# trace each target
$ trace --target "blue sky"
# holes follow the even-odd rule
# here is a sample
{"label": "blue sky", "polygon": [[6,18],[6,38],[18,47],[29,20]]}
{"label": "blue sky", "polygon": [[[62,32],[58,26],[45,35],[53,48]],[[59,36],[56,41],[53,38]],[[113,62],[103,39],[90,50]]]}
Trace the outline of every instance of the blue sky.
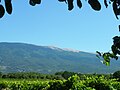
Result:
{"label": "blue sky", "polygon": [[112,44],[112,37],[119,34],[118,30],[119,20],[116,19],[113,13],[111,6],[109,6],[107,10],[103,4],[102,7],[101,11],[97,12],[91,9],[91,8],[88,3],[84,0],[82,0],[83,4],[83,6],[80,10],[76,5],[76,4],[75,0],[74,1],[74,8],[71,12],[67,10],[67,6],[65,3],[61,3],[56,0],[42,0],[41,4],[34,7],[30,6],[28,2],[28,0],[13,0],[13,11],[12,15],[8,15],[6,12],[5,16],[1,19],[0,20],[0,42],[21,42],[28,43],[45,46],[56,46],[62,48],[69,48],[90,52],[95,52],[96,50],[101,51],[109,51]]}

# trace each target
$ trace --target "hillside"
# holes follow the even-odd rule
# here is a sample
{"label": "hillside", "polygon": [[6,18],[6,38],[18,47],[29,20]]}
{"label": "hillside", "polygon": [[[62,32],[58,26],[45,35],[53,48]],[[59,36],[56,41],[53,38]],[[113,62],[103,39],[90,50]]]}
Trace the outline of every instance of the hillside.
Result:
{"label": "hillside", "polygon": [[98,58],[97,58],[95,54],[79,51],[73,50],[63,49],[55,47],[43,46],[39,46],[30,44],[20,43],[9,43],[3,42],[1,43],[0,44],[0,67],[2,72],[23,72],[28,71],[46,73],[54,73],[60,71],[66,71],[64,70],[71,71],[85,73],[112,73],[117,70],[120,70],[120,60],[116,61],[114,59],[112,63],[111,61],[111,65],[112,66],[108,67],[102,64]]}

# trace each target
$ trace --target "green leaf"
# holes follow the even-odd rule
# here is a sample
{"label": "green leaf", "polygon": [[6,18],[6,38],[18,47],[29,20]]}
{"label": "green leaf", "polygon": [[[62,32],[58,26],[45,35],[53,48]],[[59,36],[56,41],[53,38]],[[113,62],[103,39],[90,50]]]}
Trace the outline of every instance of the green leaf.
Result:
{"label": "green leaf", "polygon": [[110,66],[110,62],[106,62],[106,66]]}

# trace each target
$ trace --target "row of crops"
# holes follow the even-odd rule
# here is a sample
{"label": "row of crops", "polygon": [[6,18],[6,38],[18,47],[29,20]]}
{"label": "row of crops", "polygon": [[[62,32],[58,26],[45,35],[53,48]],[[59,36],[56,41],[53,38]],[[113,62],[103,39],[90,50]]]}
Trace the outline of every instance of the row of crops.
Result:
{"label": "row of crops", "polygon": [[106,77],[102,76],[90,76],[92,77],[85,76],[82,78],[76,75],[75,75],[71,77],[66,80],[48,80],[44,81],[40,80],[14,80],[10,79],[12,80],[9,80],[5,79],[7,80],[1,79],[0,82],[0,90],[120,90],[120,82],[115,79],[107,79]]}

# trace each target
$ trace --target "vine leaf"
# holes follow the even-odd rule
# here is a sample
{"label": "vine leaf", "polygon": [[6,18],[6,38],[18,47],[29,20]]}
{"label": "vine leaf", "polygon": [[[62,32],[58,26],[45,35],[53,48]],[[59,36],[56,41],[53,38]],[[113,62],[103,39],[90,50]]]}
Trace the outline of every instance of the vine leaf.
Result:
{"label": "vine leaf", "polygon": [[119,33],[120,31],[120,24],[119,26]]}
{"label": "vine leaf", "polygon": [[107,8],[108,7],[107,0],[104,0],[104,4],[106,7]]}
{"label": "vine leaf", "polygon": [[3,17],[5,13],[5,9],[4,9],[3,5],[0,5],[0,18],[2,18]]}
{"label": "vine leaf", "polygon": [[67,0],[68,4],[68,10],[70,11],[74,8],[73,1],[74,0]]}
{"label": "vine leaf", "polygon": [[67,3],[67,1],[65,0],[58,0],[59,2],[63,2]]}
{"label": "vine leaf", "polygon": [[111,48],[112,52],[116,55],[117,55],[117,49],[114,44],[113,46],[112,44]]}
{"label": "vine leaf", "polygon": [[81,0],[77,0],[77,5],[80,9],[82,7],[82,3]]}
{"label": "vine leaf", "polygon": [[30,0],[29,3],[31,6],[35,6],[36,4],[32,1],[34,0]]}
{"label": "vine leaf", "polygon": [[101,53],[98,51],[95,52],[100,56],[101,56]]}
{"label": "vine leaf", "polygon": [[30,0],[29,3],[30,5],[35,6],[37,4],[41,4],[41,0]]}
{"label": "vine leaf", "polygon": [[12,14],[12,5],[11,0],[4,0],[5,2],[5,7],[8,14]]}
{"label": "vine leaf", "polygon": [[117,15],[118,15],[118,12],[116,0],[114,1],[113,2],[113,10],[115,15],[117,19],[119,19]]}
{"label": "vine leaf", "polygon": [[32,1],[36,4],[41,4],[41,0],[34,0]]}
{"label": "vine leaf", "polygon": [[100,11],[101,9],[101,5],[98,0],[88,0],[88,2],[92,8],[93,9],[97,11]]}

